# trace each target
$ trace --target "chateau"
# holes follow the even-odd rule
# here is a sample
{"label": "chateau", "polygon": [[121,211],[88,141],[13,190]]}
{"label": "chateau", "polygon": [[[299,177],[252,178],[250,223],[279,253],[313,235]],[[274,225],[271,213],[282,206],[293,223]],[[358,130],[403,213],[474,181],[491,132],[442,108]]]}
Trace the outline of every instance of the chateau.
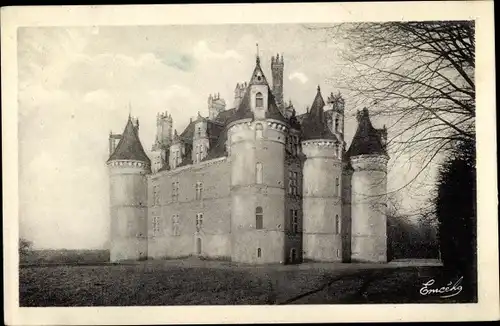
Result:
{"label": "chateau", "polygon": [[319,85],[310,107],[305,114],[297,115],[292,104],[283,102],[283,82],[284,64],[283,55],[271,58],[272,86],[267,82],[258,57],[249,81],[236,84],[232,108],[217,94],[208,97],[208,116],[197,115],[180,134],[172,128],[173,118],[167,112],[157,115],[157,134],[149,157],[139,140],[139,121],[130,116],[122,134],[110,134],[109,141],[110,156],[107,162],[110,178],[110,261],[199,256],[253,264],[276,263],[288,264],[306,261],[387,262],[386,193],[388,156],[386,150],[387,130],[373,128],[367,108],[357,112],[357,130],[348,150],[344,138],[344,100],[340,94],[323,97]]}

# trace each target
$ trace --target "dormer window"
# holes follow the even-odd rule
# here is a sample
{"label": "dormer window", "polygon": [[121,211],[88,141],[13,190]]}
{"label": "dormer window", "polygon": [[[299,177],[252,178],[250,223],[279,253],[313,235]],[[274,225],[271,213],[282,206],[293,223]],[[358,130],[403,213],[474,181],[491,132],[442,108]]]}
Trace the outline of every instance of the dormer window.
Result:
{"label": "dormer window", "polygon": [[263,97],[262,92],[261,94],[260,92],[256,94],[256,108],[262,108],[264,106],[263,103]]}

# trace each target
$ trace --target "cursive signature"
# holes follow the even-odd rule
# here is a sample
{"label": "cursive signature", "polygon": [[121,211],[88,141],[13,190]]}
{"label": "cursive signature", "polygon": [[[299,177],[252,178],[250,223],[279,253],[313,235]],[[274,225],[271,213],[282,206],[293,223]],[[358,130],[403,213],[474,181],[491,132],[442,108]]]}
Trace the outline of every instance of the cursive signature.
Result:
{"label": "cursive signature", "polygon": [[464,277],[460,277],[455,283],[450,282],[445,286],[433,288],[430,286],[434,285],[435,281],[436,280],[432,279],[423,284],[419,291],[421,295],[426,296],[426,295],[441,294],[440,298],[449,298],[458,295],[462,290],[462,286],[461,284]]}

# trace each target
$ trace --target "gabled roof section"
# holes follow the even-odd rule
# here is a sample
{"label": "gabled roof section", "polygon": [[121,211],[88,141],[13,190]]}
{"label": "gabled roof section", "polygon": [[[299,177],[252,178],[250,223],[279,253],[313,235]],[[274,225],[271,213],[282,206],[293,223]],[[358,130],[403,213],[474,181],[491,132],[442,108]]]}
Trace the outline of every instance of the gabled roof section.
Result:
{"label": "gabled roof section", "polygon": [[351,144],[346,154],[348,158],[353,156],[362,155],[383,155],[388,156],[385,146],[383,144],[381,137],[382,132],[379,130],[374,128],[370,120],[368,109],[364,108],[362,111],[358,111],[357,115],[358,123],[358,127],[354,136]]}
{"label": "gabled roof section", "polygon": [[253,72],[250,80],[249,85],[268,85],[267,81],[260,65],[260,60],[259,56],[257,56],[256,61],[256,65]]}
{"label": "gabled roof section", "polygon": [[129,116],[127,123],[123,132],[122,137],[117,146],[114,152],[112,153],[107,162],[118,160],[134,160],[144,162],[150,165],[151,163],[149,158],[145,152],[138,136],[137,131],[133,124],[131,117]]}
{"label": "gabled roof section", "polygon": [[305,140],[320,139],[337,139],[337,137],[333,134],[328,126],[323,107],[324,107],[325,103],[321,94],[320,87],[318,86],[316,95],[310,110],[303,118],[302,123],[303,137]]}

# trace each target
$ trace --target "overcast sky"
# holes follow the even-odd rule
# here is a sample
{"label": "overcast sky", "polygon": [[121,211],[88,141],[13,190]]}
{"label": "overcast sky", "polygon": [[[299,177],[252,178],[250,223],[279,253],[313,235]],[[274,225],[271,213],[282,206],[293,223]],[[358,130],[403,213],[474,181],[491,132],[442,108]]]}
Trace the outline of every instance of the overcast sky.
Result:
{"label": "overcast sky", "polygon": [[[291,100],[300,114],[312,103],[319,83],[326,101],[329,92],[338,92],[331,80],[344,68],[337,51],[342,41],[333,39],[323,30],[311,30],[299,25],[213,25],[207,26],[112,27],[74,28],[19,28],[18,33],[20,216],[20,232],[39,248],[100,248],[105,244],[108,233],[109,219],[108,177],[105,162],[108,156],[108,137],[110,130],[122,133],[131,106],[132,116],[138,116],[140,123],[140,135],[144,148],[149,151],[155,136],[156,112],[167,111],[173,115],[174,127],[180,132],[197,112],[207,116],[207,98],[210,93],[219,93],[232,108],[234,88],[237,82],[248,81],[255,65],[256,43],[258,43],[262,66],[267,77],[271,81],[270,58],[278,52],[285,57],[284,100]],[[410,178],[419,167],[390,170],[389,187],[396,188]],[[356,127],[354,116],[356,108],[349,107],[349,98],[346,98],[346,139],[349,144]],[[418,207],[421,195],[413,193],[411,197],[403,195],[407,209]],[[375,121],[375,128],[383,124]]]}

